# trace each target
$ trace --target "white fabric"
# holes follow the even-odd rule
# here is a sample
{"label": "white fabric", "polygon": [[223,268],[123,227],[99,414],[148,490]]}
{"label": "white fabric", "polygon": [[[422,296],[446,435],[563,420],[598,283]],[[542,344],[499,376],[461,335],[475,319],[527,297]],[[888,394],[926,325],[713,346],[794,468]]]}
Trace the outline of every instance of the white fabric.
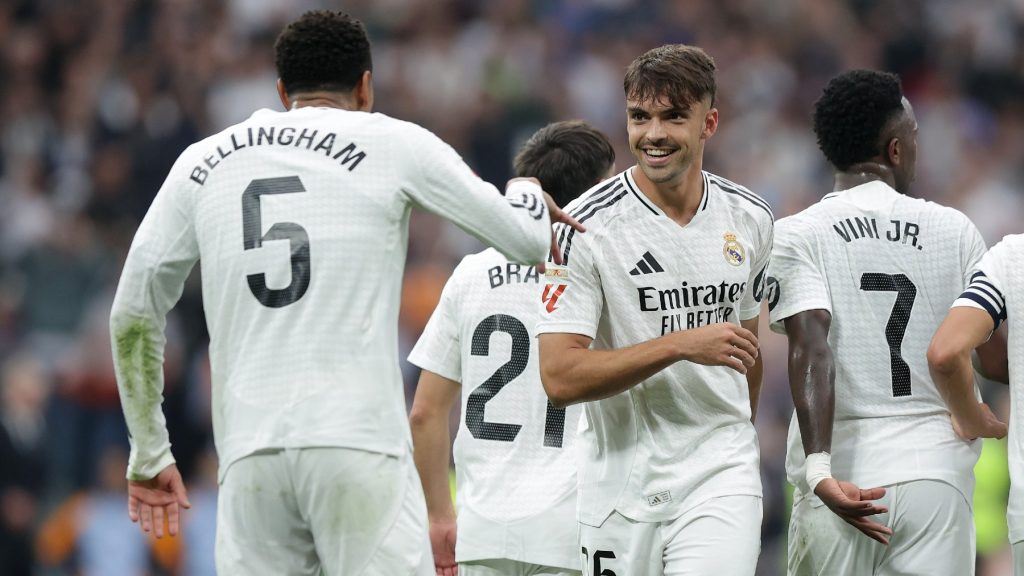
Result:
{"label": "white fabric", "polygon": [[1015,543],[1024,540],[1024,444],[1024,420],[1019,413],[1024,407],[1024,383],[1021,379],[1024,374],[1024,344],[1019,326],[1020,319],[1013,320],[1015,314],[1019,315],[1024,302],[1024,235],[1010,235],[994,246],[978,263],[977,270],[983,274],[988,285],[985,290],[993,288],[997,291],[996,298],[1006,304],[1001,313],[1008,320],[1008,339],[1010,407],[1008,461],[1011,483],[1007,514],[1010,542]]}
{"label": "white fabric", "polygon": [[580,539],[584,565],[584,576],[600,576],[610,570],[617,575],[640,576],[707,576],[711,575],[752,576],[755,572],[759,554],[762,517],[762,502],[760,497],[743,495],[717,497],[706,500],[676,519],[664,522],[636,522],[614,512],[600,527],[581,525]]}
{"label": "white fabric", "polygon": [[397,455],[407,452],[410,441],[397,354],[397,319],[410,209],[414,204],[450,219],[484,241],[501,247],[515,261],[540,262],[550,247],[549,216],[536,187],[521,186],[506,199],[472,173],[453,150],[425,129],[383,115],[324,108],[302,108],[287,112],[258,111],[246,121],[189,147],[174,165],[134,238],[114,301],[111,322],[117,378],[132,442],[129,477],[149,478],[173,460],[160,407],[165,315],[181,295],[183,282],[197,259],[202,261],[203,299],[211,341],[213,427],[222,473],[238,458],[264,448],[343,446]]}
{"label": "white fabric", "polygon": [[[980,441],[965,443],[953,433],[946,406],[930,377],[926,360],[927,346],[950,306],[967,284],[972,268],[985,251],[984,241],[972,223],[959,211],[903,195],[879,181],[832,194],[796,215],[778,221],[769,282],[773,287],[769,301],[771,328],[784,333],[783,319],[814,308],[828,310],[832,317],[828,338],[835,364],[835,417],[830,454],[833,477],[867,487],[921,479],[942,480],[955,486],[969,499],[974,485],[973,468],[981,449]],[[787,474],[791,482],[807,493],[802,442],[794,414],[788,439]],[[890,355],[890,338],[899,353]],[[907,370],[893,367],[902,358]]]}
{"label": "white fabric", "polygon": [[459,564],[459,576],[581,576],[581,571],[566,568],[538,565],[504,559],[495,559],[493,560],[481,560]]}
{"label": "white fabric", "polygon": [[1024,541],[1012,542],[1013,576],[1024,576]]}
{"label": "white fabric", "polygon": [[889,545],[885,546],[869,538],[828,509],[819,499],[796,493],[789,531],[788,576],[813,576],[839,574],[866,576],[943,575],[969,575],[974,573],[975,559],[975,532],[971,506],[959,489],[941,481],[921,480],[886,486],[887,494],[876,502],[889,508],[887,513],[873,516],[873,520],[894,530]]}
{"label": "white fabric", "polygon": [[559,411],[550,406],[540,380],[537,346],[532,330],[540,314],[537,304],[541,299],[541,278],[536,269],[511,263],[493,248],[465,258],[450,277],[438,305],[409,357],[411,363],[462,384],[462,417],[453,447],[456,469],[458,518],[457,559],[461,561],[505,558],[529,564],[571,568],[577,565],[575,444],[581,408],[577,405]]}
{"label": "white fabric", "polygon": [[283,449],[253,454],[237,461],[226,474],[219,492],[216,555],[217,573],[221,576],[389,576],[396,575],[433,576],[433,560],[426,528],[426,510],[422,489],[411,458],[342,448]]}
{"label": "white fabric", "polygon": [[[752,193],[716,176],[704,172],[704,194],[697,212],[685,228],[666,216],[638,190],[628,170],[594,187],[567,207],[588,229],[583,235],[562,228],[559,237],[565,266],[551,268],[537,333],[574,333],[592,337],[594,349],[617,349],[648,341],[670,332],[718,322],[738,322],[758,316],[765,268],[770,254],[773,218],[767,204]],[[634,520],[654,522],[674,519],[701,502],[720,495],[761,495],[757,438],[750,417],[749,392],[746,377],[728,368],[704,366],[680,361],[625,392],[603,400],[585,403],[580,440],[580,522],[599,526],[614,509]]]}

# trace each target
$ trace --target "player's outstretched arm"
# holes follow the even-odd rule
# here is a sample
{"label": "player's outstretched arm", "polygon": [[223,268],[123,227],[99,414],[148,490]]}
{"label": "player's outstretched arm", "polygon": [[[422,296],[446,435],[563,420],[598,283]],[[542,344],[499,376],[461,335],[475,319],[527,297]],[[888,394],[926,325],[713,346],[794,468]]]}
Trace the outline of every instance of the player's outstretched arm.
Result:
{"label": "player's outstretched arm", "polygon": [[541,377],[547,395],[554,406],[561,407],[579,402],[603,399],[627,390],[672,364],[684,360],[706,365],[725,366],[744,374],[754,365],[758,352],[757,337],[748,330],[731,323],[719,323],[691,330],[676,332],[630,347],[613,350],[593,350],[589,348],[592,338],[583,335],[567,333],[544,333],[539,336]]}
{"label": "player's outstretched arm", "polygon": [[861,489],[851,483],[832,478],[830,466],[831,438],[834,415],[834,383],[835,373],[832,352],[827,340],[832,315],[826,310],[814,309],[795,314],[784,320],[789,342],[788,370],[791,392],[807,458],[806,473],[808,486],[833,512],[867,536],[886,545],[892,530],[870,519],[872,515],[886,512],[886,508],[877,505],[872,501],[885,495],[884,488]]}
{"label": "player's outstretched arm", "polygon": [[179,533],[179,506],[187,509],[191,507],[182,478],[175,464],[171,464],[162,470],[154,478],[147,480],[128,480],[128,506],[129,516],[132,522],[137,522],[145,533],[153,533],[158,539],[164,536],[164,521],[166,517],[169,535],[174,536]]}
{"label": "player's outstretched arm", "polygon": [[455,557],[456,535],[456,516],[451,499],[448,474],[450,451],[450,440],[448,416],[459,397],[461,388],[459,383],[427,370],[422,369],[410,416],[414,448],[414,459],[424,490],[427,505],[430,528],[430,538],[437,576],[457,576],[458,568]]}
{"label": "player's outstretched arm", "polygon": [[975,384],[970,357],[971,351],[987,340],[994,327],[993,319],[988,312],[977,308],[958,306],[951,309],[933,337],[927,355],[930,373],[951,412],[954,426],[960,436],[969,441],[979,437],[1003,438],[1007,433],[1007,425],[996,418],[987,405],[978,402],[975,395]]}

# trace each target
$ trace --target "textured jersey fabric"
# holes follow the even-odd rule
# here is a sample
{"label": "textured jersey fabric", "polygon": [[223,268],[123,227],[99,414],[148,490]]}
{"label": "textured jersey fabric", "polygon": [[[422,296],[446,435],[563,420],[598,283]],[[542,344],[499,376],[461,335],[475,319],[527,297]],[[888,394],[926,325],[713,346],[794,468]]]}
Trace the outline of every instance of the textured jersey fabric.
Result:
{"label": "textured jersey fabric", "polygon": [[[617,349],[639,344],[673,332],[721,322],[737,323],[759,315],[763,281],[771,250],[773,218],[767,203],[749,191],[713,174],[703,172],[703,197],[696,213],[687,226],[680,226],[646,198],[632,178],[633,167],[591,189],[567,207],[569,212],[588,227],[586,235],[562,228],[559,238],[565,266],[552,268],[540,303],[543,319],[537,326],[537,333],[575,333],[593,338],[594,349]],[[597,527],[615,510],[635,521],[660,522],[671,520],[703,501],[723,495],[761,495],[757,438],[752,424],[747,379],[730,368],[679,361],[623,393],[602,400],[585,403],[580,440],[580,522]]]}
{"label": "textured jersey fabric", "polygon": [[540,315],[537,304],[541,299],[542,277],[535,268],[512,263],[495,250],[491,249],[464,258],[446,285],[439,303],[409,358],[410,363],[462,384],[462,416],[454,444],[457,486],[458,524],[457,560],[462,561],[502,558],[540,565],[578,568],[579,558],[576,537],[576,478],[575,441],[581,408],[576,406],[556,410],[549,402],[541,383],[534,326]]}
{"label": "textured jersey fabric", "polygon": [[[943,480],[957,487],[969,500],[973,490],[973,467],[980,452],[980,442],[966,443],[954,435],[947,408],[930,376],[926,359],[927,346],[949,307],[966,286],[971,270],[986,249],[982,238],[970,220],[954,209],[900,194],[883,182],[872,182],[829,195],[802,212],[778,221],[769,281],[771,329],[784,333],[784,319],[801,312],[822,308],[832,313],[828,341],[833,353],[835,369],[835,410],[831,456],[833,476],[866,487],[926,479]],[[794,414],[788,439],[787,476],[794,485],[806,492],[802,441]]]}
{"label": "textured jersey fabric", "polygon": [[173,461],[161,407],[165,315],[181,295],[183,282],[196,261],[201,261],[203,298],[210,339],[214,437],[223,473],[236,459],[264,448],[339,446],[397,455],[407,452],[410,441],[397,356],[397,320],[410,210],[414,205],[443,216],[522,263],[542,261],[550,245],[549,217],[538,187],[520,186],[506,198],[473,174],[453,150],[424,128],[383,115],[326,108],[301,108],[287,112],[258,111],[247,120],[190,146],[177,160],[139,228],[126,261],[113,306],[111,324],[117,377],[132,443],[128,477],[149,478]]}

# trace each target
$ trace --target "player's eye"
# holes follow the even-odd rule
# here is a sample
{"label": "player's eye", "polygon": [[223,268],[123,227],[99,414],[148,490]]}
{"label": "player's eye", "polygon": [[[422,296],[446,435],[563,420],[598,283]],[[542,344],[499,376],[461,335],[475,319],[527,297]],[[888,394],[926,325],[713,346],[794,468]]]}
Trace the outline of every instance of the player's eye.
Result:
{"label": "player's eye", "polygon": [[645,120],[649,117],[646,113],[639,111],[634,111],[630,113],[630,119],[634,121],[641,121]]}

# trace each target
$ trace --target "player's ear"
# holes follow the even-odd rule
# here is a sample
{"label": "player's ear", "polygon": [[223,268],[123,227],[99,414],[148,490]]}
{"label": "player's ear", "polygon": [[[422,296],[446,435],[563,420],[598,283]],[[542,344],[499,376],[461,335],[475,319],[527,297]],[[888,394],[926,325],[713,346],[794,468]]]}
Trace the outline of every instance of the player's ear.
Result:
{"label": "player's ear", "polygon": [[701,139],[708,139],[716,132],[719,119],[719,114],[717,108],[712,106],[705,115],[704,121],[704,125],[701,136]]}
{"label": "player's ear", "polygon": [[290,99],[288,95],[282,80],[279,78],[277,81],[277,91],[281,102],[286,111],[291,109],[291,104]]}
{"label": "player's ear", "polygon": [[355,89],[356,97],[357,110],[368,112],[372,111],[374,96],[372,81],[372,72],[368,70],[364,71]]}
{"label": "player's ear", "polygon": [[898,166],[901,164],[903,157],[903,148],[901,140],[897,137],[893,137],[888,142],[886,149],[886,158],[891,165]]}

